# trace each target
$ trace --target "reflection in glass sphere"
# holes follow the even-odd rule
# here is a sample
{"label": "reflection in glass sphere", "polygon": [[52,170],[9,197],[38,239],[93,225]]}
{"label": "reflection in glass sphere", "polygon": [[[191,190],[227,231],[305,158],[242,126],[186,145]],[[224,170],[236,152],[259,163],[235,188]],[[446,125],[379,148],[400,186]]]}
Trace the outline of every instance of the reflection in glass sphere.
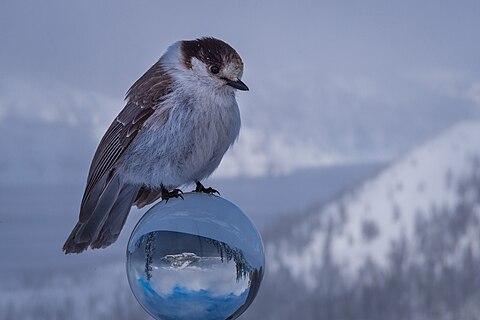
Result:
{"label": "reflection in glass sphere", "polygon": [[264,251],[261,237],[250,219],[236,206],[221,197],[199,193],[186,193],[183,199],[170,199],[167,203],[163,201],[152,207],[140,220],[133,231],[128,244],[127,253],[127,273],[130,286],[136,298],[145,310],[156,319],[187,319],[191,320],[200,319],[236,319],[246,310],[256,296],[263,277],[264,265]]}

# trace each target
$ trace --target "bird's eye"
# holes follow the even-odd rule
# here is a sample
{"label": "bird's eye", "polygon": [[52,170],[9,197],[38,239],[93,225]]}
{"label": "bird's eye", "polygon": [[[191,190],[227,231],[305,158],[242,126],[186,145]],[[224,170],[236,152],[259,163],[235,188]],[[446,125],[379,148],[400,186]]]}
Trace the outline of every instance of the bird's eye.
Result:
{"label": "bird's eye", "polygon": [[213,65],[214,66],[210,66],[210,69],[209,67],[211,73],[214,74],[218,74],[220,70],[221,69],[217,66]]}

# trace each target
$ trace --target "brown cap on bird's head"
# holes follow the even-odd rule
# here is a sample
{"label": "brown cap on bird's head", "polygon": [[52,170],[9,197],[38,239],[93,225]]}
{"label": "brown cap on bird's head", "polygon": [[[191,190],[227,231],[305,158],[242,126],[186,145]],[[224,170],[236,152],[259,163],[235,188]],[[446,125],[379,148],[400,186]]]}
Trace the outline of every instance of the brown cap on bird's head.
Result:
{"label": "brown cap on bird's head", "polygon": [[182,54],[184,59],[183,62],[187,68],[192,68],[192,58],[196,58],[207,65],[216,65],[220,67],[230,63],[234,63],[243,66],[243,62],[236,50],[222,40],[210,37],[206,37],[193,40],[184,40],[181,46]]}

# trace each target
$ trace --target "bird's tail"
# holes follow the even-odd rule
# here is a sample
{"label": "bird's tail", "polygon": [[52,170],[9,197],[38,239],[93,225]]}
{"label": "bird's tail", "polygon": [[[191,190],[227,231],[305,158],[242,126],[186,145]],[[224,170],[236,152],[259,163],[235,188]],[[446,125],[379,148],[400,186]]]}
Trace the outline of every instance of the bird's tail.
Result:
{"label": "bird's tail", "polygon": [[139,187],[124,183],[120,175],[115,173],[110,177],[102,177],[101,188],[91,194],[89,198],[82,206],[79,220],[62,248],[65,253],[79,253],[85,250],[90,246],[92,248],[104,248],[116,241],[125,222],[133,202],[137,195]]}

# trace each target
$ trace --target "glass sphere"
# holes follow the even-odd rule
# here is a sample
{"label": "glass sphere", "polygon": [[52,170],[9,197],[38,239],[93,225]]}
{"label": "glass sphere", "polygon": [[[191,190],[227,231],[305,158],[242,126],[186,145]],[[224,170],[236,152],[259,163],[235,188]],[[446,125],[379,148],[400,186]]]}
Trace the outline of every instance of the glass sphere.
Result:
{"label": "glass sphere", "polygon": [[127,253],[127,273],[130,286],[137,300],[148,313],[156,319],[166,320],[173,319],[205,320],[214,319],[236,319],[249,307],[258,292],[263,276],[265,262],[263,245],[261,237],[251,220],[235,205],[221,197],[202,193],[185,193],[184,200],[178,198],[160,202],[151,208],[139,221],[133,231],[128,244]]}

